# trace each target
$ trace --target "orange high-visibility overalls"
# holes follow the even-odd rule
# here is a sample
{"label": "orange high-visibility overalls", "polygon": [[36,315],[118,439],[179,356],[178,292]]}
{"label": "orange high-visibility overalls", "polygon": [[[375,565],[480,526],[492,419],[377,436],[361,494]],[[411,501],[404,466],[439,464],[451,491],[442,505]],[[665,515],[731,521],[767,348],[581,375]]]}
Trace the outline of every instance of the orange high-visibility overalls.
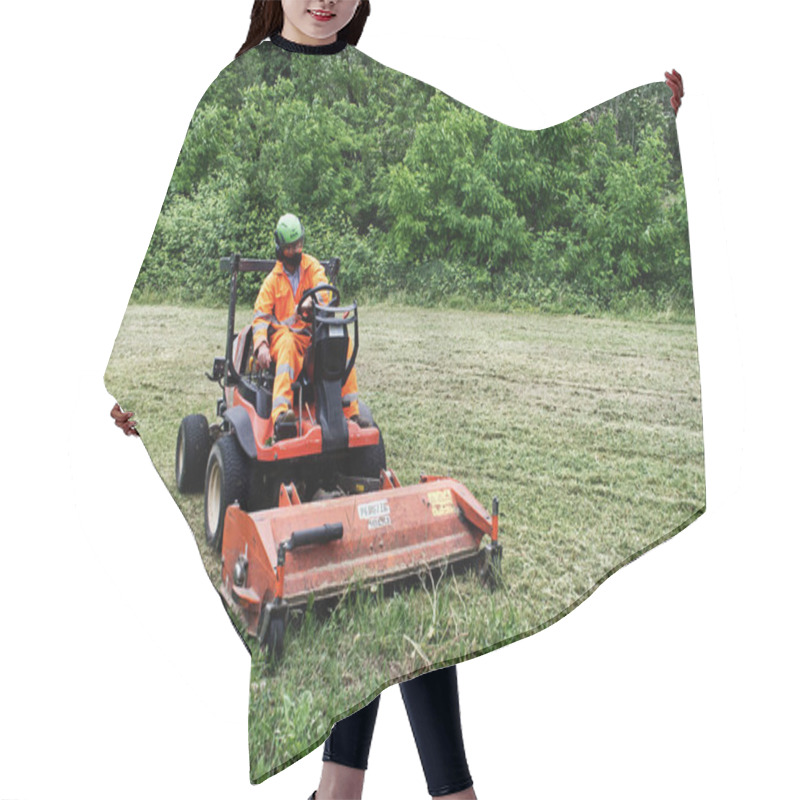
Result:
{"label": "orange high-visibility overalls", "polygon": [[[253,353],[263,341],[267,341],[275,368],[275,378],[273,386],[273,401],[271,417],[274,424],[280,414],[292,408],[292,383],[301,371],[304,358],[311,341],[310,325],[302,321],[296,313],[298,301],[305,291],[328,281],[323,267],[313,256],[303,253],[299,267],[299,282],[295,293],[282,264],[279,260],[271,273],[265,278],[256,301],[253,325]],[[355,366],[341,390],[345,415],[348,419],[358,413],[358,393]],[[352,338],[348,346],[348,359],[352,354]],[[320,300],[326,300],[328,293],[321,293]]]}

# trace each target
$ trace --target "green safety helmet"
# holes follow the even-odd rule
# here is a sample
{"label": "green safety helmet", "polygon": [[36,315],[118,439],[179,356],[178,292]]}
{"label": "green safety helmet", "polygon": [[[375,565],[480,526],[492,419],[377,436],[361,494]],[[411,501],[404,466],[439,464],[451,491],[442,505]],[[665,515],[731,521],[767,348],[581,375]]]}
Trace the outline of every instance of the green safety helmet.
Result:
{"label": "green safety helmet", "polygon": [[278,221],[274,234],[275,242],[278,254],[280,256],[284,247],[304,239],[305,233],[304,227],[298,217],[292,214],[285,214]]}

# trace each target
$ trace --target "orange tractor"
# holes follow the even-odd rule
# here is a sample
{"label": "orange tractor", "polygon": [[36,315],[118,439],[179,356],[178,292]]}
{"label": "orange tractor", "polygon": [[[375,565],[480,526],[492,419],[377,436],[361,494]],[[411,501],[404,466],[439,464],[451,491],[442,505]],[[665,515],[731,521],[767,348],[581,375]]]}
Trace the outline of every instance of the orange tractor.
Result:
{"label": "orange tractor", "polygon": [[[210,427],[204,415],[190,415],[181,421],[176,448],[176,483],[182,493],[205,491],[204,513],[206,541],[222,555],[222,582],[219,590],[227,605],[242,619],[248,632],[277,657],[282,653],[288,610],[340,596],[354,583],[393,585],[421,573],[474,566],[491,585],[499,573],[503,547],[498,541],[498,503],[495,497],[491,516],[463,485],[453,479],[423,475],[419,484],[403,487],[386,464],[384,442],[369,408],[359,399],[359,415],[370,427],[346,420],[340,391],[355,362],[358,346],[358,305],[340,306],[336,283],[340,260],[322,261],[329,282],[306,292],[297,307],[310,295],[311,342],[300,378],[293,384],[296,430],[287,438],[276,436],[271,419],[273,374],[255,368],[250,324],[235,335],[234,322],[239,274],[250,272],[269,273],[276,261],[234,257],[222,259],[221,267],[231,274],[226,356],[215,359],[210,379],[219,382],[224,395],[216,405],[221,422]],[[330,303],[322,304],[317,297],[328,292]],[[350,336],[354,345],[348,358]]]}

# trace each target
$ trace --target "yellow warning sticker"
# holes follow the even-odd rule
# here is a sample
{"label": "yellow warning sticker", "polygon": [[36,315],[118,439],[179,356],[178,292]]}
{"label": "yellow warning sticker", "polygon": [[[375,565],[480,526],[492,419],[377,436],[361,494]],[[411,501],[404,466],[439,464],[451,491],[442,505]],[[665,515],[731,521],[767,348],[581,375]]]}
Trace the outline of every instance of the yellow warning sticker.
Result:
{"label": "yellow warning sticker", "polygon": [[457,513],[457,509],[450,490],[440,490],[427,493],[432,515],[436,517],[447,515],[452,515]]}

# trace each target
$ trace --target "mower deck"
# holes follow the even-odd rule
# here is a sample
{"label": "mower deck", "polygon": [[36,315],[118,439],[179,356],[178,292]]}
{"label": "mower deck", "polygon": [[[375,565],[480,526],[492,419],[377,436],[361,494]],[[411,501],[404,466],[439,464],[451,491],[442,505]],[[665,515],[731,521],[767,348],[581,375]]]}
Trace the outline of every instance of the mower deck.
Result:
{"label": "mower deck", "polygon": [[486,533],[496,542],[496,519],[489,516],[466,488],[458,482],[449,478],[425,479],[415,486],[401,487],[390,473],[384,473],[384,488],[378,491],[301,504],[289,488],[282,495],[285,506],[247,514],[235,505],[228,508],[223,539],[223,567],[221,592],[232,608],[240,611],[249,633],[257,635],[264,606],[305,607],[310,598],[321,602],[341,595],[356,584],[396,584],[422,572],[469,566],[482,559],[481,540]]}

